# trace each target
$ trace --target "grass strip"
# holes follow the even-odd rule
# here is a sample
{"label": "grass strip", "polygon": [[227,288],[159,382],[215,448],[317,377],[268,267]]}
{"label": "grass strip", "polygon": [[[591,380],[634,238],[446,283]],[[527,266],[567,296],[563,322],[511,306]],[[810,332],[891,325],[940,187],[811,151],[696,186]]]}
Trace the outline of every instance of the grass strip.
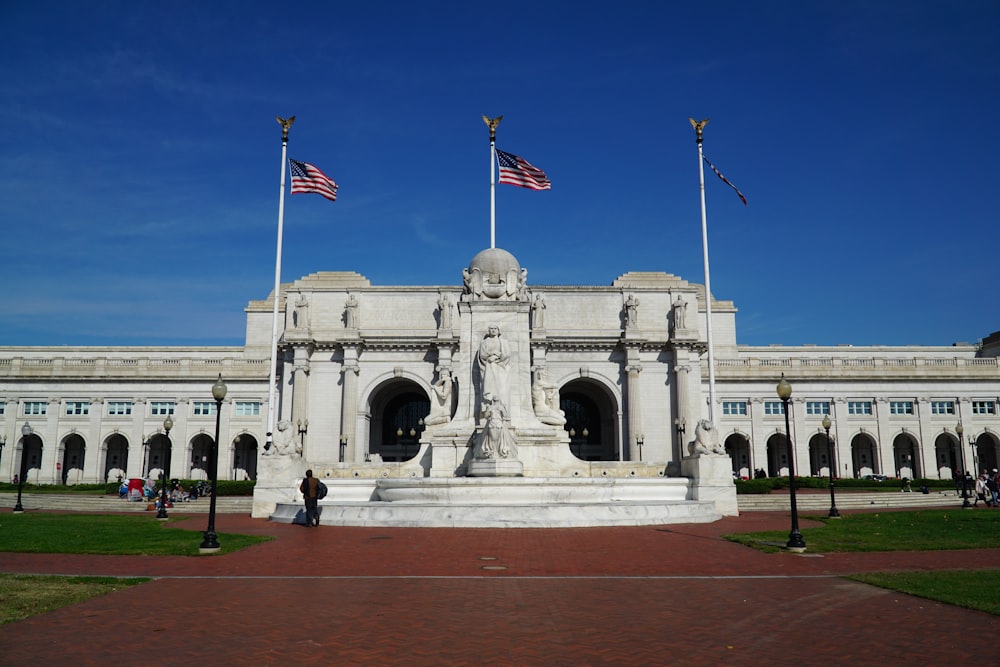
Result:
{"label": "grass strip", "polygon": [[[9,514],[0,515],[0,552],[119,555],[198,556],[203,534],[197,531],[171,529],[170,524],[190,520],[189,517],[172,518],[166,521],[159,521],[153,516],[24,513],[19,515]],[[222,548],[219,553],[228,553],[271,539],[267,536],[257,536],[229,533],[217,533]]]}
{"label": "grass strip", "polygon": [[845,578],[904,593],[927,599],[946,603],[965,608],[972,609],[1000,616],[1000,597],[997,593],[1000,589],[1000,570],[957,570],[951,571],[879,573],[867,573],[852,575]]}
{"label": "grass strip", "polygon": [[[822,527],[804,528],[800,530],[810,553],[888,551],[916,551],[1000,548],[1000,512],[986,509],[936,509],[904,512],[886,512],[846,514],[840,519],[829,519],[825,516],[808,515],[802,518],[814,519],[824,523]],[[768,531],[727,535],[723,538],[766,552],[781,552],[788,539],[788,531]]]}
{"label": "grass strip", "polygon": [[77,577],[12,574],[0,574],[0,625],[17,621],[66,606],[75,604],[150,580],[147,578]]}

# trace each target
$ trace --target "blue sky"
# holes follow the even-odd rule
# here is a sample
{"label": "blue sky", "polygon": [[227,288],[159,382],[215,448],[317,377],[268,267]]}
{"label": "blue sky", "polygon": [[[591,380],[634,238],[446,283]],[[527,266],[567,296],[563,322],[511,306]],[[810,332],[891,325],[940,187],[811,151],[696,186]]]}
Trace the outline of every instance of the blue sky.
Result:
{"label": "blue sky", "polygon": [[280,116],[295,115],[288,156],[317,165],[341,184],[337,203],[312,194],[286,197],[282,280],[287,282],[316,271],[355,270],[379,285],[459,285],[462,267],[489,242],[489,133],[480,116],[503,115],[496,144],[545,170],[554,185],[547,193],[497,185],[497,245],[517,255],[532,285],[606,285],[626,271],[663,271],[703,283],[697,151],[688,117],[706,118],[705,153],[750,199],[747,207],[721,181],[705,174],[713,293],[736,303],[738,341],[747,344],[947,344],[977,340],[1000,328],[996,154],[1000,145],[1000,5],[994,1],[664,2],[296,2],[70,2],[6,0],[0,4],[0,218],[3,232],[0,345],[239,345],[243,341],[245,303],[266,297],[273,286],[280,160]]}

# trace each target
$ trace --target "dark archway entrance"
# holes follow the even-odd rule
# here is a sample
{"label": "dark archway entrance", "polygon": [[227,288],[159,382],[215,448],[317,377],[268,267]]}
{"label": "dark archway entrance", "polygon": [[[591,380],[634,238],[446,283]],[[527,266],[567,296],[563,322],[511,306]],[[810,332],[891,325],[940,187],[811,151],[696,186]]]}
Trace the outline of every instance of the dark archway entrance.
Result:
{"label": "dark archway entrance", "polygon": [[234,438],[233,445],[233,461],[232,480],[255,480],[257,476],[258,441],[254,436],[248,433],[242,433]]}
{"label": "dark archway entrance", "polygon": [[409,460],[416,456],[420,447],[419,442],[424,426],[424,418],[430,413],[430,401],[424,390],[412,380],[396,379],[385,384],[374,393],[371,401],[372,409],[372,418],[369,435],[369,453],[381,455],[383,461],[401,462]]}
{"label": "dark archway entrance", "polygon": [[743,434],[733,433],[726,438],[725,443],[725,449],[731,460],[732,470],[735,476],[744,479],[749,479],[751,475],[751,452],[749,440]]}
{"label": "dark archway entrance", "polygon": [[[107,438],[104,445],[105,451],[103,477],[104,482],[118,481],[119,477],[123,480],[129,476],[126,468],[128,456],[128,441],[121,433],[116,433]],[[141,473],[145,473],[144,469]]]}
{"label": "dark archway entrance", "polygon": [[83,437],[78,434],[72,434],[63,439],[63,455],[60,464],[60,481],[63,485],[80,483],[82,479],[86,446]]}
{"label": "dark archway entrance", "polygon": [[616,412],[614,402],[602,385],[592,381],[580,379],[569,382],[560,389],[560,409],[564,411],[566,419],[565,429],[570,437],[570,449],[572,454],[581,460],[592,461],[613,461],[620,460],[615,428],[615,418]]}

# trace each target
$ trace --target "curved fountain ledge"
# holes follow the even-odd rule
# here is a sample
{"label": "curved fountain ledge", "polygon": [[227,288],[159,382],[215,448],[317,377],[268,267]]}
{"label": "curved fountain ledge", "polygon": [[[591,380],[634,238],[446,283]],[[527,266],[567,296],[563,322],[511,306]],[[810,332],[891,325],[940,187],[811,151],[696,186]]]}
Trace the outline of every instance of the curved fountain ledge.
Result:
{"label": "curved fountain ledge", "polygon": [[[558,527],[626,526],[713,522],[721,518],[713,502],[688,500],[690,480],[682,478],[386,478],[374,480],[325,480],[330,494],[320,503],[321,523],[327,525],[390,527]],[[303,504],[299,503],[279,503],[269,520],[285,523],[304,523]]]}

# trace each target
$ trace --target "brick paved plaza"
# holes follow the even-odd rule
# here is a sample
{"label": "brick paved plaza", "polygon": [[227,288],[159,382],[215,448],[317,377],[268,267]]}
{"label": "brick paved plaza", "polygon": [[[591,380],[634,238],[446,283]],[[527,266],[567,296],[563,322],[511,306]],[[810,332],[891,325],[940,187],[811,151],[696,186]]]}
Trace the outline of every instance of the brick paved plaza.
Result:
{"label": "brick paved plaza", "polygon": [[[904,662],[940,666],[976,656],[996,655],[1000,618],[844,580],[837,575],[862,571],[998,567],[998,551],[829,554],[765,554],[719,539],[725,533],[788,528],[786,512],[754,512],[708,524],[626,528],[542,529],[464,529],[306,528],[227,514],[217,517],[218,531],[273,535],[276,540],[223,556],[173,557],[0,554],[0,571],[154,577],[151,582],[0,628],[0,664],[151,665],[508,665],[787,665],[821,664],[878,665]],[[204,530],[202,516],[169,523],[170,529]]]}

